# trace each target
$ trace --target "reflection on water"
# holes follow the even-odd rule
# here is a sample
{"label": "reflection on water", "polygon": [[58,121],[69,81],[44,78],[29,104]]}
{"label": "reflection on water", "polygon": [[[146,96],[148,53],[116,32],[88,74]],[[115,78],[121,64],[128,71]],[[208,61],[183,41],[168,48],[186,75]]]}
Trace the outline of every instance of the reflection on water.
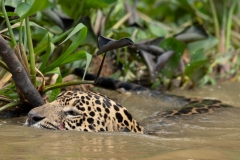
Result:
{"label": "reflection on water", "polygon": [[[127,133],[92,133],[61,131],[54,131],[42,130],[20,126],[14,125],[2,125],[0,135],[1,142],[0,159],[79,159],[83,158],[88,159],[138,159],[142,157],[147,157],[151,155],[155,155],[157,150],[161,152],[165,150],[164,147],[159,147],[156,145],[153,137],[144,135]],[[135,146],[144,146],[146,145],[149,147],[143,147],[139,148]]]}
{"label": "reflection on water", "polygon": [[[229,108],[223,109],[211,114],[196,115],[188,117],[169,118],[165,119],[157,115],[157,112],[166,109],[158,101],[149,97],[137,96],[115,95],[114,99],[118,101],[128,108],[133,115],[147,128],[158,132],[158,136],[154,136],[129,133],[93,133],[62,131],[53,131],[36,129],[22,126],[25,118],[20,118],[0,120],[0,159],[65,159],[69,160],[82,159],[109,159],[113,160],[118,159],[170,159],[168,160],[181,159],[189,160],[194,159],[224,159],[236,160],[240,159],[240,108]],[[219,99],[238,107],[240,106],[239,97],[239,93],[240,89],[237,89],[240,85],[236,84],[232,85],[221,85],[221,90],[217,88],[212,88],[216,93],[211,92],[209,88],[199,90],[192,92],[174,91],[177,95],[179,93],[196,97],[203,97]]]}
{"label": "reflection on water", "polygon": [[210,86],[206,86],[195,91],[194,91],[175,90],[171,92],[172,94],[188,96],[194,97],[207,98],[218,99],[228,104],[232,105],[236,107],[240,107],[240,83],[235,82],[233,83],[224,83],[209,87]]}

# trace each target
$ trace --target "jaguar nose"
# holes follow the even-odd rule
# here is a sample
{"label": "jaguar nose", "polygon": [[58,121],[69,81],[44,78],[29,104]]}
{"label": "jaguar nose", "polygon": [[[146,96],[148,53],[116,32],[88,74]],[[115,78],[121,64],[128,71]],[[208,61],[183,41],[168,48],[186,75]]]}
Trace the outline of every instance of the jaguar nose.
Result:
{"label": "jaguar nose", "polygon": [[45,117],[38,115],[39,114],[29,112],[28,115],[28,121],[29,125],[32,125],[44,119]]}

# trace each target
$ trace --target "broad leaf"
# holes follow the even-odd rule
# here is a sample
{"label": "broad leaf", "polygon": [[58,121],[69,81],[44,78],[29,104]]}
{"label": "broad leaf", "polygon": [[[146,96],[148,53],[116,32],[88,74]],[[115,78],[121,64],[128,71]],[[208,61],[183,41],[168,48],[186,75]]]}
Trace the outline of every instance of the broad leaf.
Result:
{"label": "broad leaf", "polygon": [[188,44],[187,47],[190,53],[193,53],[197,51],[202,48],[203,48],[204,51],[208,51],[207,50],[212,48],[218,44],[218,39],[217,39],[214,37],[210,35],[207,39],[202,40],[194,42]]}
{"label": "broad leaf", "polygon": [[31,5],[29,3],[23,2],[19,4],[16,9],[16,13],[17,13],[19,17],[23,16],[26,12],[27,11],[30,9]]}
{"label": "broad leaf", "polygon": [[206,58],[206,56],[204,54],[204,48],[201,48],[193,52],[190,52],[191,60],[190,58],[190,63],[187,65],[186,66],[184,73],[184,75],[188,76],[193,82],[197,82],[201,79],[206,75],[208,69],[207,64],[210,60]]}
{"label": "broad leaf", "polygon": [[152,22],[150,23],[149,24],[149,29],[152,34],[158,37],[165,37],[168,33],[168,32],[165,28],[161,27],[160,27],[154,23]]}
{"label": "broad leaf", "polygon": [[204,52],[203,48],[200,49],[192,53],[190,53],[191,56],[190,63],[192,63],[196,61],[202,60],[206,60],[206,55],[205,57]]}
{"label": "broad leaf", "polygon": [[161,42],[160,47],[161,47],[167,51],[174,51],[175,53],[175,54],[171,56],[171,57],[168,61],[164,67],[162,71],[164,75],[167,75],[169,77],[173,77],[175,75],[175,71],[179,64],[179,62],[181,58],[184,51],[185,47],[183,43],[184,42],[179,41],[174,38],[168,38]]}
{"label": "broad leaf", "polygon": [[22,0],[5,0],[4,4],[6,5],[4,6],[10,6],[16,8],[18,4],[22,2]]}
{"label": "broad leaf", "polygon": [[198,80],[204,77],[202,76],[205,76],[207,72],[208,68],[206,65],[209,61],[210,60],[205,59],[207,60],[203,60],[195,61],[194,62],[187,65],[184,72],[184,75],[186,75],[191,78],[191,80],[195,81],[193,82],[200,81]]}
{"label": "broad leaf", "polygon": [[23,2],[18,5],[16,9],[16,13],[18,14],[20,18],[18,20],[20,21],[27,17],[32,15],[33,14],[34,14],[39,11],[44,9],[44,8],[48,7],[49,3],[49,1],[47,0],[35,0],[33,4],[27,3],[28,2]]}
{"label": "broad leaf", "polygon": [[[84,40],[87,34],[87,29],[84,25],[80,23],[80,24],[75,27],[76,28],[78,28],[78,32],[80,29],[80,31],[76,37],[72,42],[70,46],[66,52],[65,52],[56,60],[46,68],[45,68],[43,72],[47,72],[53,69],[54,68],[59,67],[66,59],[70,54],[74,52],[77,48]],[[69,33],[72,35],[74,34]],[[75,28],[74,31],[75,33]],[[70,38],[69,36],[68,38]]]}

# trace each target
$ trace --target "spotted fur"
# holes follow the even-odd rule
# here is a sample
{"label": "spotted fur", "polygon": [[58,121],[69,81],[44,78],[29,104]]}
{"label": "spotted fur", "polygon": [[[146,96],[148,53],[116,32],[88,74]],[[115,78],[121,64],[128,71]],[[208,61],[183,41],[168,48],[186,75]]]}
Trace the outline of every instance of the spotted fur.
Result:
{"label": "spotted fur", "polygon": [[183,116],[188,116],[196,114],[211,113],[220,108],[224,108],[233,107],[231,106],[223,103],[219,100],[205,99],[195,98],[184,98],[188,103],[183,107],[179,109],[172,110],[163,112],[164,113],[159,113],[161,117],[170,118],[168,117]]}
{"label": "spotted fur", "polygon": [[115,102],[106,96],[98,93],[93,92],[73,91],[67,91],[59,95],[55,101],[33,109],[28,113],[28,118],[26,121],[25,125],[34,127],[38,128],[42,128],[56,130],[72,130],[92,132],[111,131],[128,132],[147,133],[145,129],[135,120],[125,107]]}

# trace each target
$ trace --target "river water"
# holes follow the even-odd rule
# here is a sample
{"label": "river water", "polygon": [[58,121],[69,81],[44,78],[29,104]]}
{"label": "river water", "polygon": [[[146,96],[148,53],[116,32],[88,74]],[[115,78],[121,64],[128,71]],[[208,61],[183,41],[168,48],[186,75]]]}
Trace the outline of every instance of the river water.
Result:
{"label": "river water", "polygon": [[61,159],[71,160],[80,159],[88,160],[95,159],[108,159],[112,160],[121,159],[136,159],[157,160],[161,159],[172,160],[212,160],[240,160],[240,83],[228,83],[200,89],[193,91],[173,90],[170,94],[184,95],[190,97],[210,98],[219,99],[228,104],[235,106],[234,108],[229,108],[221,109],[213,113],[197,115],[187,117],[183,117],[164,119],[158,116],[154,117],[159,111],[165,110],[167,106],[162,105],[158,100],[147,96],[128,95],[120,94],[113,92],[106,92],[110,97],[124,105],[133,115],[136,119],[146,127],[156,131],[158,136],[129,133],[92,133],[68,131],[54,131],[38,129],[22,126],[26,117],[7,119],[0,120],[0,160],[20,159],[45,159],[43,160]]}

